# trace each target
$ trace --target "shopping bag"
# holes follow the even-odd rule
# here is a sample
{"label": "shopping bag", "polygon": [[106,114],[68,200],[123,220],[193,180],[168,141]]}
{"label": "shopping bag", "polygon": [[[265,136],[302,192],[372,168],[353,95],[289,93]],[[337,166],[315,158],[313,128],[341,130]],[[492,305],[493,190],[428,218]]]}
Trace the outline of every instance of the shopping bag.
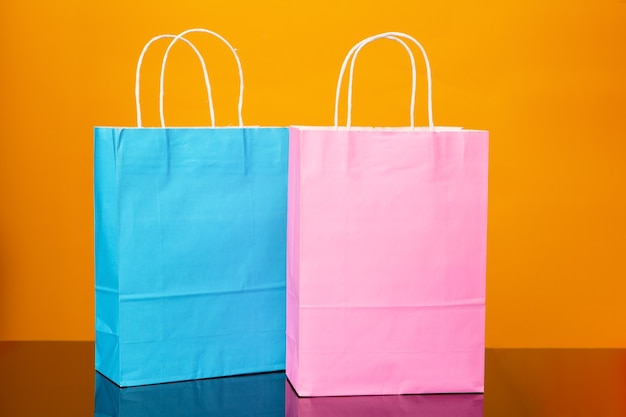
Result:
{"label": "shopping bag", "polygon": [[[147,44],[140,57],[137,72],[137,104],[139,109],[139,72],[143,56],[153,40],[173,37],[163,59],[161,78],[161,93],[167,55],[177,39],[186,42],[198,53],[196,47],[182,36],[192,32],[207,32],[223,40],[235,56],[240,72],[239,127],[166,128],[161,101],[161,128],[143,128],[138,110],[138,128],[97,127],[95,131],[94,186],[95,190],[95,217],[96,369],[120,386],[129,386],[279,370],[285,367],[285,267],[288,132],[286,128],[243,127],[241,116],[243,80],[239,58],[228,42],[214,32],[198,29],[184,32],[177,36],[165,35],[156,37]],[[205,63],[201,58],[212,114],[213,110]]]}
{"label": "shopping bag", "polygon": [[[359,50],[373,40],[388,38],[399,42],[406,47],[405,38],[418,45],[425,59],[428,77],[429,127],[413,128],[414,94],[411,103],[411,128],[371,128],[350,126],[352,74],[348,86],[348,127],[337,128],[337,102],[334,127],[290,127],[290,136],[287,268],[287,376],[300,396],[370,395],[387,394],[482,392],[484,384],[484,349],[488,147],[488,132],[435,126],[433,122],[430,68],[425,51],[415,39],[402,33],[388,32],[362,40],[348,54],[341,69],[337,92],[338,96],[347,62],[352,57],[350,75]],[[410,53],[412,65],[415,80],[414,58]]]}
{"label": "shopping bag", "polygon": [[243,417],[257,416],[261,417],[285,417],[285,376],[283,372],[268,373],[217,378],[133,387],[121,388],[100,374],[96,372],[95,389],[95,417],[170,417],[174,416],[185,417],[216,416]]}
{"label": "shopping bag", "polygon": [[299,398],[291,385],[286,381],[285,394],[285,417],[379,417],[383,416],[398,417],[483,417],[484,401],[483,394],[451,394],[429,395],[399,395],[353,396],[311,397]]}

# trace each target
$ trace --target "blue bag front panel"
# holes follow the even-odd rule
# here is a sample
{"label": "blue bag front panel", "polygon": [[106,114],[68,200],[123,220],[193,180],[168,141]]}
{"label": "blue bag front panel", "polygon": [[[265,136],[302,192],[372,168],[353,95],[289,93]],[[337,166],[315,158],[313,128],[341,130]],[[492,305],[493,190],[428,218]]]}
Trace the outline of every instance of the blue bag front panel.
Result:
{"label": "blue bag front panel", "polygon": [[134,385],[284,369],[286,207],[288,129],[272,128],[225,128],[218,129],[115,129],[115,157],[117,218],[120,375],[120,385]]}

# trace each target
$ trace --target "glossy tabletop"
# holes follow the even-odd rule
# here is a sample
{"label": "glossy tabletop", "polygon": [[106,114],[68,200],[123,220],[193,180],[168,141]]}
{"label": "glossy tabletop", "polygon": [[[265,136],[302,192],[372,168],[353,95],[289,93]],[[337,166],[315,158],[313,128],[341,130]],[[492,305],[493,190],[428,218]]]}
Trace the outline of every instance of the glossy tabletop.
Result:
{"label": "glossy tabletop", "polygon": [[307,398],[297,398],[282,372],[147,386],[121,389],[94,371],[94,342],[0,342],[0,417],[23,416],[125,416],[142,417],[183,416],[279,416],[317,417],[386,416],[455,417],[506,416],[566,417],[585,416],[626,416],[626,350],[602,349],[486,349],[486,381],[485,394]]}

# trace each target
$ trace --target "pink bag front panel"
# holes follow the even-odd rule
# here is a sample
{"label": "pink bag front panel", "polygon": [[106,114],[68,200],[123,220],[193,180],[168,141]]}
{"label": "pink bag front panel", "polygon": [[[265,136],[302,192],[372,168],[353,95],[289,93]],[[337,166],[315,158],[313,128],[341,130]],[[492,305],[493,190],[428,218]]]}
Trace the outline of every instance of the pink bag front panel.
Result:
{"label": "pink bag front panel", "polygon": [[436,132],[424,130],[392,129],[349,129],[291,128],[290,136],[288,227],[287,374],[299,394],[305,396],[390,394],[440,392],[478,392],[483,391],[488,132],[453,130]]}

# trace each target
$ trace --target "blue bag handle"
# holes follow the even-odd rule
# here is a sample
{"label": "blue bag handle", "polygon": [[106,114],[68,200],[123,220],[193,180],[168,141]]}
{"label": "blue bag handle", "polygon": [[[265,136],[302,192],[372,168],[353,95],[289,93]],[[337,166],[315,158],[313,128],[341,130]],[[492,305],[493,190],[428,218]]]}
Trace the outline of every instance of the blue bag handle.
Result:
{"label": "blue bag handle", "polygon": [[[242,111],[244,86],[243,73],[240,60],[236,51],[228,41],[223,37],[215,32],[201,28],[194,29],[189,29],[182,32],[173,38],[168,47],[164,55],[162,62],[160,81],[160,110],[161,126],[165,128],[164,109],[164,76],[167,59],[170,51],[174,44],[179,40],[187,40],[183,37],[189,33],[198,32],[206,33],[216,37],[222,41],[232,52],[237,64],[240,82],[239,86],[238,115],[239,126],[243,127]],[[207,77],[207,86],[209,97],[212,127],[215,127],[215,122],[212,99]]]}
{"label": "blue bag handle", "polygon": [[[135,101],[136,109],[137,125],[139,128],[143,127],[140,100],[140,77],[142,62],[147,51],[153,42],[161,39],[168,38],[181,39],[192,48],[198,57],[202,66],[203,73],[208,95],[211,117],[214,127],[213,106],[211,95],[211,88],[205,61],[201,54],[192,42],[182,37],[177,38],[177,35],[167,34],[162,35],[158,35],[149,40],[145,45],[139,57],[136,68],[135,87]],[[163,116],[161,110],[161,114],[162,128],[163,126]]]}

